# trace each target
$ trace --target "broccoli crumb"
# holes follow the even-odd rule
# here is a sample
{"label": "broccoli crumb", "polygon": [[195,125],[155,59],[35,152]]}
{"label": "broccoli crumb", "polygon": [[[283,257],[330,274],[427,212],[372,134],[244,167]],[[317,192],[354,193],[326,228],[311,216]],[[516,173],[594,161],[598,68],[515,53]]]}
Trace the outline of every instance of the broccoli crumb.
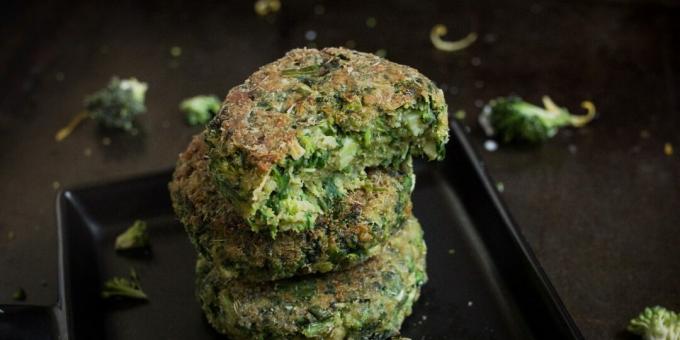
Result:
{"label": "broccoli crumb", "polygon": [[639,316],[631,320],[627,328],[629,332],[642,336],[646,340],[665,340],[680,339],[680,314],[659,306],[645,308]]}
{"label": "broccoli crumb", "polygon": [[664,154],[667,156],[672,156],[674,151],[671,143],[665,143],[664,148]]}
{"label": "broccoli crumb", "polygon": [[12,298],[13,300],[18,301],[25,301],[27,297],[27,295],[24,289],[23,288],[19,288],[13,293]]}
{"label": "broccoli crumb", "polygon": [[130,278],[115,277],[109,280],[105,283],[101,293],[101,296],[106,299],[115,297],[142,300],[149,300],[146,294],[142,289],[139,282],[139,278],[135,270],[131,268],[130,273]]}
{"label": "broccoli crumb", "polygon": [[257,15],[261,16],[265,16],[279,11],[282,3],[278,0],[257,0],[254,5],[254,9]]}
{"label": "broccoli crumb", "polygon": [[459,110],[454,113],[454,118],[460,121],[464,120],[466,116],[466,112],[463,110]]}
{"label": "broccoli crumb", "polygon": [[115,243],[115,249],[120,251],[121,250],[126,250],[133,249],[144,248],[149,246],[149,238],[147,230],[147,223],[140,220],[136,220],[128,229],[117,237]]}
{"label": "broccoli crumb", "polygon": [[543,96],[543,108],[524,101],[518,97],[512,97],[498,98],[489,102],[484,108],[479,118],[479,124],[487,135],[496,137],[504,143],[517,142],[539,143],[551,138],[558,132],[559,128],[566,126],[581,127],[587,124],[595,117],[596,111],[594,104],[589,101],[584,101],[581,106],[588,112],[584,115],[571,115],[567,109],[558,106],[547,96]]}
{"label": "broccoli crumb", "polygon": [[199,95],[183,100],[180,104],[180,110],[186,114],[186,120],[189,125],[194,126],[204,125],[208,123],[220,109],[221,102],[217,96],[211,95]]}

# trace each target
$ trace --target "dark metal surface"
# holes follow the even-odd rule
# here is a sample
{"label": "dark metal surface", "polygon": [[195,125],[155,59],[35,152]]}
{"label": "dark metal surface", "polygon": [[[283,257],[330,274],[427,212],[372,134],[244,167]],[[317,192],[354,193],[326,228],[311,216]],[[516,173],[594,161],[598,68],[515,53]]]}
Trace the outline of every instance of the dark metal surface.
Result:
{"label": "dark metal surface", "polygon": [[[27,290],[29,304],[52,304],[57,298],[56,232],[53,207],[55,181],[62,187],[141,174],[170,167],[196,130],[185,126],[176,106],[182,98],[199,93],[223,94],[262,64],[275,59],[291,48],[306,45],[305,31],[315,30],[317,46],[341,45],[352,39],[360,51],[386,50],[388,59],[414,66],[446,88],[451,111],[466,109],[474,145],[484,142],[474,122],[480,102],[513,92],[533,101],[549,93],[557,103],[576,109],[581,99],[593,99],[601,114],[587,129],[563,131],[541,148],[502,148],[495,152],[479,151],[489,173],[504,185],[503,197],[586,338],[625,337],[622,331],[627,320],[646,305],[661,304],[680,310],[680,211],[680,116],[678,100],[680,72],[680,12],[675,2],[601,1],[565,2],[524,1],[494,2],[490,1],[392,2],[285,2],[281,13],[270,20],[256,17],[249,1],[205,3],[170,1],[131,1],[103,3],[79,1],[20,1],[4,3],[0,16],[0,181],[0,303],[11,302],[10,296],[19,286]],[[143,135],[136,137],[106,134],[87,123],[62,143],[55,143],[52,135],[80,109],[83,96],[103,86],[113,74],[136,77],[149,82],[148,112],[141,120]],[[450,55],[433,50],[427,36],[434,23],[447,23],[451,37],[462,37],[471,29],[480,33],[480,40],[467,50]],[[177,59],[168,54],[171,46],[181,46],[183,54]],[[675,155],[664,156],[664,143],[675,145]],[[368,16],[378,19],[375,29],[365,26]],[[104,136],[112,139],[110,146],[101,144]]]}

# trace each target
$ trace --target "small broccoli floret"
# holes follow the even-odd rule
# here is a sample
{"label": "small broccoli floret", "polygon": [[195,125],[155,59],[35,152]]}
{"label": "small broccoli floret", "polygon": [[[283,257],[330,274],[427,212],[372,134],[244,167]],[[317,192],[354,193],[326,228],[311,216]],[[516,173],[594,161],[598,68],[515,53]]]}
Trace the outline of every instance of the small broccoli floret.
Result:
{"label": "small broccoli floret", "polygon": [[133,249],[144,248],[149,246],[149,237],[147,231],[147,223],[140,220],[136,220],[128,229],[117,237],[115,243],[115,250],[124,250]]}
{"label": "small broccoli floret", "polygon": [[85,100],[85,105],[90,117],[106,127],[122,129],[126,131],[132,131],[134,128],[133,122],[136,117],[146,111],[144,103],[147,84],[139,81],[134,78],[120,80],[114,76],[106,88],[100,90],[89,96]]}
{"label": "small broccoli floret", "polygon": [[109,280],[105,283],[101,294],[103,298],[121,297],[126,298],[144,300],[148,300],[147,296],[143,291],[139,283],[139,278],[135,270],[131,268],[129,280],[128,278],[115,277]]}
{"label": "small broccoli floret", "polygon": [[187,123],[192,126],[203,125],[209,122],[220,109],[221,103],[218,97],[213,95],[199,95],[183,100],[180,104],[180,110],[185,112]]}
{"label": "small broccoli floret", "polygon": [[658,306],[646,308],[637,318],[631,320],[627,329],[631,332],[642,336],[646,340],[680,340],[680,314]]}
{"label": "small broccoli floret", "polygon": [[145,94],[148,87],[146,83],[140,82],[134,78],[120,80],[114,76],[106,87],[85,98],[85,110],[75,115],[67,125],[56,133],[55,140],[60,141],[68,137],[72,132],[84,119],[89,117],[105,127],[120,129],[131,133],[135,133],[134,120],[137,116],[145,112],[146,108],[144,103],[145,99]]}
{"label": "small broccoli floret", "polygon": [[543,100],[544,107],[542,108],[524,101],[518,97],[509,97],[493,99],[484,109],[479,118],[480,124],[488,136],[497,136],[502,142],[523,142],[538,143],[553,137],[561,127],[567,126],[580,127],[591,121],[595,115],[595,108],[592,102],[584,101],[581,106],[587,110],[587,114],[582,116],[571,115],[567,109],[558,106],[548,97],[544,95]]}

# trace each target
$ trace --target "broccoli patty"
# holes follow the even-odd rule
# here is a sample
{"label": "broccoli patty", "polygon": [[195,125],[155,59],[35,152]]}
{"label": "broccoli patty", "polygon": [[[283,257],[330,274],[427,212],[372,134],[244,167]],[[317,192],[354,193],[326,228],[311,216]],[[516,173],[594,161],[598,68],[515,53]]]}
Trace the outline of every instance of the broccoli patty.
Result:
{"label": "broccoli patty", "polygon": [[200,255],[219,265],[232,276],[238,276],[245,280],[258,281],[273,280],[311,273],[335,271],[363,262],[376,253],[400,227],[411,212],[410,194],[415,183],[410,161],[404,162],[402,171],[369,169],[365,183],[341,196],[338,192],[326,213],[315,221],[314,228],[299,231],[295,230],[280,231],[274,239],[269,233],[253,232],[243,220],[232,211],[230,203],[217,192],[207,170],[206,145],[201,135],[197,135],[179,159],[173,179],[169,186],[175,210]]}
{"label": "broccoli patty", "polygon": [[361,186],[367,176],[366,169],[374,167],[397,168],[412,156],[423,156],[432,160],[443,158],[448,137],[448,115],[442,91],[415,69],[388,61],[374,55],[341,48],[294,49],[282,58],[259,69],[242,84],[231,89],[219,113],[208,126],[206,140],[209,146],[209,169],[217,181],[219,190],[231,202],[235,212],[246,221],[254,231],[268,230],[273,233],[289,230],[304,230],[313,228],[317,219],[325,213],[337,193],[343,194]]}
{"label": "broccoli patty", "polygon": [[419,296],[421,286],[427,281],[425,258],[426,247],[422,237],[422,230],[416,219],[411,216],[402,230],[393,237],[381,253],[363,264],[349,270],[272,282],[254,283],[231,278],[229,273],[200,257],[197,263],[197,294],[207,319],[218,331],[236,339],[385,339],[397,334],[405,317],[411,313],[412,306]]}

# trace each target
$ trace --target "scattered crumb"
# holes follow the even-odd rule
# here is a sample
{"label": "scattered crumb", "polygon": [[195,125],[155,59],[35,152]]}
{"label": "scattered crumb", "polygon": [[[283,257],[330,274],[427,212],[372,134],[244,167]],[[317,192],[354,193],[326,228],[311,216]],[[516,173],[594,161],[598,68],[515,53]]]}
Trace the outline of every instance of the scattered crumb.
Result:
{"label": "scattered crumb", "polygon": [[471,60],[471,65],[474,66],[480,66],[481,64],[481,59],[478,57],[473,57]]}
{"label": "scattered crumb", "polygon": [[376,55],[382,58],[385,58],[387,54],[387,51],[384,49],[379,49],[375,52],[375,56]]}
{"label": "scattered crumb", "polygon": [[640,131],[640,137],[644,139],[647,139],[651,137],[651,135],[649,131],[645,129],[644,129]]}
{"label": "scattered crumb", "polygon": [[496,35],[495,35],[491,33],[486,33],[483,38],[484,42],[489,43],[489,44],[494,43],[497,39]]}
{"label": "scattered crumb", "polygon": [[0,310],[0,314],[4,314],[4,312],[1,308]]}
{"label": "scattered crumb", "polygon": [[345,42],[345,47],[350,48],[348,49],[352,49],[356,48],[356,42],[353,40],[349,40]]}
{"label": "scattered crumb", "polygon": [[59,189],[61,185],[59,181],[53,181],[52,184],[52,188],[55,190]]}
{"label": "scattered crumb", "polygon": [[428,317],[426,316],[428,315],[423,315],[422,318],[423,321],[426,321]]}
{"label": "scattered crumb", "polygon": [[108,137],[103,137],[101,141],[103,145],[107,146],[111,145],[111,139]]}
{"label": "scattered crumb", "polygon": [[504,183],[502,182],[497,182],[496,184],[496,188],[499,193],[505,192],[504,191]]}
{"label": "scattered crumb", "polygon": [[451,248],[449,249],[448,250],[448,254],[450,255],[454,255],[455,253],[455,249]]}
{"label": "scattered crumb", "polygon": [[454,118],[458,120],[464,120],[466,116],[466,112],[463,110],[459,110],[454,113]]}
{"label": "scattered crumb", "polygon": [[572,144],[571,144],[569,145],[568,146],[568,150],[571,154],[575,154],[576,153],[578,149],[576,145]]}
{"label": "scattered crumb", "polygon": [[307,30],[305,34],[305,39],[309,41],[314,41],[317,37],[317,32],[313,30]]}
{"label": "scattered crumb", "polygon": [[664,148],[664,154],[667,156],[672,156],[673,154],[673,147],[671,143],[665,143]]}
{"label": "scattered crumb", "polygon": [[182,48],[178,46],[172,46],[169,51],[171,56],[176,58],[181,56],[182,54]]}
{"label": "scattered crumb", "polygon": [[7,236],[8,240],[12,241],[15,237],[15,233],[12,231],[8,231]]}
{"label": "scattered crumb", "polygon": [[468,301],[467,306],[469,307],[473,306],[473,301]]}
{"label": "scattered crumb", "polygon": [[254,9],[257,15],[261,16],[265,16],[269,14],[278,12],[281,6],[280,0],[257,0],[254,5]]}
{"label": "scattered crumb", "polygon": [[60,82],[64,80],[65,76],[66,75],[62,72],[56,72],[55,75],[55,80]]}
{"label": "scattered crumb", "polygon": [[25,301],[27,297],[27,295],[24,289],[23,288],[19,288],[13,293],[12,298],[13,300],[18,301]]}
{"label": "scattered crumb", "polygon": [[498,144],[493,140],[486,140],[484,143],[484,147],[487,151],[492,152],[497,150],[498,148]]}
{"label": "scattered crumb", "polygon": [[322,5],[320,4],[318,4],[314,6],[314,13],[317,15],[323,15],[325,12],[325,7]]}
{"label": "scattered crumb", "polygon": [[91,148],[87,147],[88,148],[85,148],[83,152],[85,157],[90,157],[92,155],[92,151]]}
{"label": "scattered crumb", "polygon": [[377,19],[374,17],[370,17],[366,19],[366,25],[368,28],[372,28],[376,27],[377,23]]}

